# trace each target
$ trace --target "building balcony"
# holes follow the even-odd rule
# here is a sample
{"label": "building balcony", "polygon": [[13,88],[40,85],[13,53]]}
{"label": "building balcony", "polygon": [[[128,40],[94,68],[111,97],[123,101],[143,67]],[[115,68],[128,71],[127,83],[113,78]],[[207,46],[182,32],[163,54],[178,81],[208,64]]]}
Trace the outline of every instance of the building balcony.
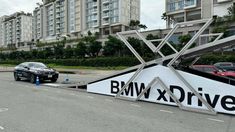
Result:
{"label": "building balcony", "polygon": [[105,0],[101,3],[104,5],[109,4],[109,0]]}
{"label": "building balcony", "polygon": [[62,16],[60,15],[56,15],[56,19],[60,18]]}
{"label": "building balcony", "polygon": [[103,14],[102,18],[109,18],[110,16],[110,14],[108,13],[104,14]]}
{"label": "building balcony", "polygon": [[93,14],[96,14],[98,11],[97,7],[96,9],[91,10],[92,15]]}
{"label": "building balcony", "polygon": [[103,21],[102,24],[103,26],[108,25],[110,25],[110,21]]}
{"label": "building balcony", "polygon": [[94,2],[93,7],[97,7],[97,3],[96,5]]}
{"label": "building balcony", "polygon": [[103,11],[109,11],[110,7],[108,6],[104,6],[103,9]]}

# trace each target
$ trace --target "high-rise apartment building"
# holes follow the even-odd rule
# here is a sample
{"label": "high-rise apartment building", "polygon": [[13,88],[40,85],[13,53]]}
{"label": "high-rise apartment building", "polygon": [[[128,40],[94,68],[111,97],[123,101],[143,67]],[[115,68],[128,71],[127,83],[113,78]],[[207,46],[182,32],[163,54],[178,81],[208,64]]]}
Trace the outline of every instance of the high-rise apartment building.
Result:
{"label": "high-rise apartment building", "polygon": [[92,32],[98,32],[102,34],[100,35],[105,35],[114,34],[117,32],[124,31],[129,29],[129,24],[130,20],[140,20],[140,0],[83,0],[85,1],[84,6],[85,4],[84,9],[85,8],[83,13],[84,17],[85,17],[83,21],[84,25],[83,32],[91,31]]}
{"label": "high-rise apartment building", "polygon": [[39,39],[43,38],[43,33],[41,32],[43,32],[42,28],[43,30],[42,25],[43,21],[42,20],[43,12],[42,8],[37,7],[34,11],[33,14],[33,24],[32,22],[33,26],[33,30],[32,31],[33,35],[33,39],[36,40],[41,40]]}
{"label": "high-rise apartment building", "polygon": [[23,12],[18,12],[8,16],[4,16],[0,18],[0,39],[1,45],[5,47],[9,46],[18,47],[24,45],[28,42],[31,42],[32,38],[32,14],[27,14]]}
{"label": "high-rise apartment building", "polygon": [[0,17],[0,47],[3,47],[4,45],[4,24],[5,26],[4,22],[5,16],[1,16],[3,17]]}
{"label": "high-rise apartment building", "polygon": [[201,19],[210,18],[213,16],[223,16],[227,14],[227,8],[228,8],[233,5],[234,0],[166,0],[166,9],[167,23],[167,27],[170,27],[172,21],[171,20],[175,23],[188,21]]}
{"label": "high-rise apartment building", "polygon": [[67,35],[74,36],[78,36],[78,35],[81,31],[81,1],[83,0],[44,0],[42,4],[35,8],[33,18],[33,23],[34,27],[33,32],[33,36],[35,40],[44,40],[42,41],[54,40]]}
{"label": "high-rise apartment building", "polygon": [[97,32],[101,35],[105,35],[114,34],[121,31],[129,30],[129,24],[130,20],[140,20],[140,0],[44,0],[42,4],[35,8],[33,18],[34,16],[33,23],[34,27],[33,31],[33,35],[35,40],[41,40],[43,41],[54,40],[63,36],[77,37],[81,35],[86,35],[89,31],[93,33]]}

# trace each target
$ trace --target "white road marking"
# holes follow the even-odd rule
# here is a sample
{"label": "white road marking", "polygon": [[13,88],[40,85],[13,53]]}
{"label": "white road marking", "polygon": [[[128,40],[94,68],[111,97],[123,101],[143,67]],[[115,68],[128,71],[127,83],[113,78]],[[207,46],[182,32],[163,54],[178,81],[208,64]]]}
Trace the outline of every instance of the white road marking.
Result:
{"label": "white road marking", "polygon": [[173,112],[171,111],[164,110],[160,110],[160,112],[168,113],[173,114]]}
{"label": "white road marking", "polygon": [[223,123],[225,121],[222,120],[210,118],[207,118],[207,119],[212,121],[219,122]]}
{"label": "white road marking", "polygon": [[132,104],[130,105],[136,107],[140,108],[141,106],[140,105]]}
{"label": "white road marking", "polygon": [[107,99],[104,100],[108,102],[113,102],[113,100]]}
{"label": "white road marking", "polygon": [[0,112],[3,112],[8,111],[8,108],[0,108]]}
{"label": "white road marking", "polygon": [[87,96],[88,98],[93,99],[95,98],[91,96]]}
{"label": "white road marking", "polygon": [[0,126],[0,130],[4,130],[4,127]]}

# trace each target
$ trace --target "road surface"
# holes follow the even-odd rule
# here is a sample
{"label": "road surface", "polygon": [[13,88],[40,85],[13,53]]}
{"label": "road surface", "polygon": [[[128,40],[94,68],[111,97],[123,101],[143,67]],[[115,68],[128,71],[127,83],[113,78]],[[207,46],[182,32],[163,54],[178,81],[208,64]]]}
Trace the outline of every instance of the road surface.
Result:
{"label": "road surface", "polygon": [[[217,116],[195,113],[183,111],[176,107],[144,102],[132,102],[116,99],[112,97],[94,94],[86,93],[86,91],[78,90],[77,91],[73,90],[54,88],[42,86],[36,87],[36,86],[25,81],[17,82],[13,80],[13,74],[8,72],[0,72],[0,132],[235,132],[235,120],[234,116],[222,114],[218,114]],[[87,75],[82,75],[78,78],[86,80],[93,78]]]}

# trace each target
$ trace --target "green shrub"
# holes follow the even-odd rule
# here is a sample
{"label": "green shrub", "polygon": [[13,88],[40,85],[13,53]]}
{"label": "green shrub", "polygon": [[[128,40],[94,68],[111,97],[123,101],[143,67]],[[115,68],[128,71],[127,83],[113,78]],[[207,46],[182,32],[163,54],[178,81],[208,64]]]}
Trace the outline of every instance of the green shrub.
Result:
{"label": "green shrub", "polygon": [[44,59],[26,60],[8,60],[0,61],[0,64],[7,64],[16,65],[26,61],[41,62],[47,64],[59,65],[64,66],[81,66],[98,67],[108,67],[125,66],[133,66],[139,64],[138,60],[132,57],[97,57],[99,58],[95,58],[77,59]]}

